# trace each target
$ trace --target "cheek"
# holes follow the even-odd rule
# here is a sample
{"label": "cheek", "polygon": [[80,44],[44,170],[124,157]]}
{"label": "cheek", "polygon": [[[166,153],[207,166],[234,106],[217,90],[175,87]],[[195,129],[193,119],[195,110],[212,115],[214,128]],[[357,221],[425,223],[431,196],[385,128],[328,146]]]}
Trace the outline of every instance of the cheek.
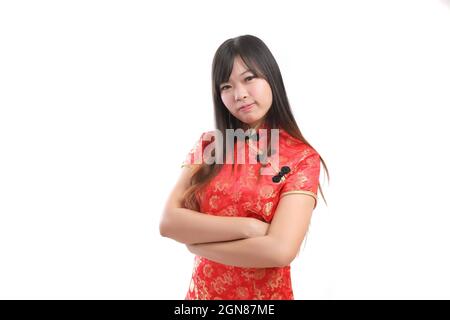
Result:
{"label": "cheek", "polygon": [[233,101],[233,100],[230,95],[224,94],[222,94],[221,97],[221,99],[224,105],[229,109],[232,107]]}
{"label": "cheek", "polygon": [[221,99],[223,103],[228,110],[229,111],[231,112],[232,107],[232,103],[230,98],[226,95],[221,95]]}
{"label": "cheek", "polygon": [[264,99],[266,103],[270,105],[272,102],[272,92],[270,86],[267,85],[262,89],[261,94],[261,95]]}
{"label": "cheek", "polygon": [[252,96],[257,97],[259,97],[259,99],[266,101],[266,102],[271,99],[271,89],[269,85],[267,83],[261,82],[256,86],[252,88]]}

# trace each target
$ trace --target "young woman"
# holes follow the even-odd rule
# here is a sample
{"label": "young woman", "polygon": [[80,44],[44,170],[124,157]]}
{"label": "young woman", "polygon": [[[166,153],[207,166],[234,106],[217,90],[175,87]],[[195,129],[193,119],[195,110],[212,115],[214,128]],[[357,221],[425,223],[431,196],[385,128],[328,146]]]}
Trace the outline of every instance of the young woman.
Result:
{"label": "young woman", "polygon": [[[317,189],[323,194],[319,181],[321,160],[328,175],[327,167],[319,154],[306,140],[300,131],[292,114],[279,68],[269,48],[258,38],[250,34],[226,40],[216,51],[212,66],[212,83],[216,130],[203,133],[182,164],[181,176],[169,196],[161,219],[160,234],[185,244],[195,256],[193,275],[185,299],[294,299],[291,283],[290,264],[296,256],[308,229],[312,213],[317,203]],[[235,134],[233,139],[227,139],[230,129],[245,132],[246,136]]]}

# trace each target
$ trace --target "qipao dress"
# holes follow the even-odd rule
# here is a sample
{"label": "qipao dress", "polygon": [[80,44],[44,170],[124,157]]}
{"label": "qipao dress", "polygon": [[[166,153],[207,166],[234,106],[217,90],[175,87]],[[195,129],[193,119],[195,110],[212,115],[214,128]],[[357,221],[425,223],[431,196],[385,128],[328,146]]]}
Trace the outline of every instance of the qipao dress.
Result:
{"label": "qipao dress", "polygon": [[[240,146],[245,149],[246,160],[244,164],[235,164],[235,171],[231,170],[231,164],[224,163],[221,171],[196,195],[201,213],[219,216],[229,216],[252,217],[270,223],[275,213],[281,197],[294,193],[306,194],[314,198],[316,208],[320,169],[320,158],[318,153],[311,147],[291,136],[284,129],[279,129],[278,154],[278,167],[270,162],[264,165],[259,162],[251,164],[249,160],[250,148],[258,147],[248,138]],[[263,268],[246,268],[222,264],[196,255],[194,259],[194,264],[191,281],[185,299],[189,300],[236,299],[246,299],[271,300],[275,299],[290,300],[294,299],[291,283],[290,266]],[[197,165],[194,156],[196,152],[202,152],[211,141],[205,137],[212,132],[204,132],[187,155],[180,167]],[[282,175],[282,179],[277,182],[273,181],[273,177],[280,173],[282,167],[289,167],[289,172]],[[270,167],[274,174],[260,176],[260,169]],[[235,144],[235,156],[240,144]],[[267,128],[264,123],[259,129]]]}

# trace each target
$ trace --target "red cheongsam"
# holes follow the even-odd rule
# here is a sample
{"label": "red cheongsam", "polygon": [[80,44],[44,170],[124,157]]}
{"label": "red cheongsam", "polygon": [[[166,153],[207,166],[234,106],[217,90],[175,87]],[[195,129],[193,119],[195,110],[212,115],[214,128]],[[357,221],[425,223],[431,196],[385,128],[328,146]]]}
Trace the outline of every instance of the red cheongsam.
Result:
{"label": "red cheongsam", "polygon": [[[257,180],[262,163],[250,164],[248,160],[249,154],[249,141],[241,142],[241,147],[245,147],[246,162],[242,164],[235,164],[235,172],[231,171],[231,164],[225,163],[218,175],[203,189],[196,195],[199,202],[200,212],[218,216],[230,216],[252,217],[270,223],[275,213],[279,201],[282,196],[293,193],[308,194],[316,199],[315,208],[317,204],[317,191],[319,182],[320,166],[319,154],[312,148],[280,129],[279,133],[278,168],[273,169],[273,175],[262,175]],[[290,266],[263,268],[246,268],[221,264],[199,256],[195,256],[192,276],[189,288],[185,298],[189,300],[194,299],[262,299],[267,300],[278,299],[289,300],[294,299],[291,283]],[[204,132],[188,154],[181,166],[194,166],[194,155],[198,148],[203,149],[211,142],[202,138],[209,132]],[[282,166],[289,166],[290,172],[284,175],[284,179],[277,183],[271,179]],[[235,143],[235,155],[239,144]],[[260,128],[267,128],[264,123]],[[257,146],[256,142],[250,146]]]}

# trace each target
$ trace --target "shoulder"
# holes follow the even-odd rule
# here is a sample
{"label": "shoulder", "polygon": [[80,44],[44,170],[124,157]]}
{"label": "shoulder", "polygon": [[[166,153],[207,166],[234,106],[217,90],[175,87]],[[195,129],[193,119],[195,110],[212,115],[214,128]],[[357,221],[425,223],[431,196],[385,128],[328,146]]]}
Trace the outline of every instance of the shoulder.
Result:
{"label": "shoulder", "polygon": [[211,140],[212,137],[214,137],[216,130],[210,130],[206,131],[203,131],[203,133],[201,135],[202,138],[207,140]]}
{"label": "shoulder", "polygon": [[292,136],[285,131],[281,129],[280,132],[280,139],[279,143],[280,151],[280,157],[286,161],[291,163],[294,167],[299,164],[306,161],[317,161],[320,157],[319,153],[311,146],[297,138]]}
{"label": "shoulder", "polygon": [[181,165],[181,167],[187,166],[192,167],[201,164],[203,161],[203,154],[204,150],[212,141],[211,136],[213,136],[214,130],[207,131],[202,131],[200,135],[190,149]]}
{"label": "shoulder", "polygon": [[215,130],[209,130],[207,131],[203,131],[198,142],[198,144],[200,144],[202,148],[203,149],[215,140],[214,138],[215,136]]}
{"label": "shoulder", "polygon": [[207,131],[201,131],[201,133],[198,138],[195,144],[196,149],[197,148],[201,146],[203,146],[203,147],[207,144],[209,144],[213,139],[215,130],[209,130]]}

